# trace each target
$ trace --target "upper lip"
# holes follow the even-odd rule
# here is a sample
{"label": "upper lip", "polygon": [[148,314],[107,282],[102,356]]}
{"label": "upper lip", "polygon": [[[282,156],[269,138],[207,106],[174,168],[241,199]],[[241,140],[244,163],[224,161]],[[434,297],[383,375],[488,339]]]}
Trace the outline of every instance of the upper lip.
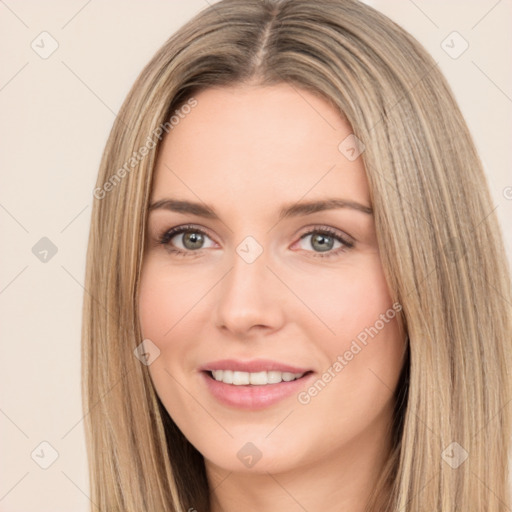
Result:
{"label": "upper lip", "polygon": [[252,373],[264,371],[276,371],[294,373],[305,373],[312,370],[306,368],[302,368],[282,363],[277,361],[264,359],[257,359],[248,361],[244,361],[232,359],[225,359],[207,363],[199,369],[202,371],[225,370],[231,370]]}

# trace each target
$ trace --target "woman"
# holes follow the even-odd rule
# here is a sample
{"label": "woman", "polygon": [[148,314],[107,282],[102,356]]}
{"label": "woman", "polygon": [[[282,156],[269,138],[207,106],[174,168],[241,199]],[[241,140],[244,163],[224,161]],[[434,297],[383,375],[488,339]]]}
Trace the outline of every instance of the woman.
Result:
{"label": "woman", "polygon": [[430,56],[409,34],[377,11],[354,0],[222,1],[204,10],[172,36],[141,73],[123,105],[107,143],[97,181],[88,252],[83,331],[83,390],[92,502],[102,510],[145,511],[317,510],[356,511],[503,511],[511,509],[507,486],[510,421],[510,280],[500,234],[479,157],[449,87]]}

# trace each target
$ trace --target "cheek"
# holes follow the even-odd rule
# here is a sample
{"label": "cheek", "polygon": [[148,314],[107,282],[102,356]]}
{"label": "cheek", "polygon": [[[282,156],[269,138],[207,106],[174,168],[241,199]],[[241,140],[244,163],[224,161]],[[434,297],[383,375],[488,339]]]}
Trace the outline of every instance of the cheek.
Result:
{"label": "cheek", "polygon": [[[139,297],[139,318],[143,337],[152,339],[156,343],[164,343],[172,338],[172,330],[180,323],[179,328],[187,324],[181,320],[193,306],[201,290],[184,279],[176,270],[172,271],[152,258],[147,258],[141,274]],[[166,348],[162,345],[161,349]]]}
{"label": "cheek", "polygon": [[339,346],[339,342],[356,336],[366,328],[372,325],[393,305],[383,273],[378,255],[370,255],[356,265],[339,269],[320,278],[303,279],[302,296],[307,297],[312,310],[318,311],[318,315],[331,332],[333,346]]}
{"label": "cheek", "polygon": [[148,368],[155,384],[169,386],[169,382],[174,382],[174,376],[179,383],[184,375],[188,378],[196,369],[197,365],[192,356],[195,352],[198,341],[203,337],[198,335],[198,326],[203,324],[195,320],[198,310],[197,305],[207,290],[207,285],[197,286],[197,280],[191,280],[189,274],[179,270],[171,269],[156,258],[149,257],[145,263],[141,275],[139,293],[139,320],[143,339],[150,339],[158,348],[160,355]]}
{"label": "cheek", "polygon": [[[171,349],[171,343],[173,331],[173,327],[176,323],[177,314],[175,310],[177,306],[176,293],[166,282],[165,277],[158,271],[157,266],[146,262],[141,275],[139,298],[139,317],[142,338],[150,340],[159,349],[159,355],[148,368],[152,380],[156,387],[157,391],[169,387],[173,378],[166,371],[175,372],[167,368],[166,360]],[[172,347],[173,352],[180,348],[173,342]]]}
{"label": "cheek", "polygon": [[[145,264],[141,275],[139,297],[139,317],[142,338],[150,340],[159,349],[159,355],[148,367],[149,374],[157,394],[168,411],[176,411],[180,414],[186,407],[178,382],[184,382],[185,362],[188,348],[187,343],[179,344],[179,339],[186,340],[192,338],[183,330],[187,325],[187,321],[179,321],[185,314],[187,309],[187,300],[179,293],[159,266],[152,263],[150,258]],[[176,336],[179,330],[180,336]]]}
{"label": "cheek", "polygon": [[324,321],[335,334],[326,332],[322,337],[322,350],[327,357],[326,365],[325,388],[321,381],[316,388],[311,390],[311,398],[315,397],[316,405],[322,408],[337,403],[344,406],[345,413],[339,412],[345,418],[346,411],[363,411],[371,416],[371,410],[383,406],[390,398],[398,380],[402,364],[405,337],[401,331],[398,316],[401,306],[397,303],[393,304],[379,260],[375,257],[359,268],[353,268],[351,272],[341,273],[330,281],[322,309]]}

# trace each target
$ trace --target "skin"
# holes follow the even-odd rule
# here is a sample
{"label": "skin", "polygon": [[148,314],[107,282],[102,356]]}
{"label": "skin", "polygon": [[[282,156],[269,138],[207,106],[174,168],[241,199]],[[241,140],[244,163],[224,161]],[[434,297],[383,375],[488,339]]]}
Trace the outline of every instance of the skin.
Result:
{"label": "skin", "polygon": [[[331,197],[342,198],[372,206],[362,157],[351,162],[337,147],[353,131],[334,108],[322,98],[284,83],[268,87],[250,85],[210,88],[195,96],[199,104],[166,136],[157,161],[150,204],[164,198],[185,199],[212,205],[221,221],[160,209],[150,211],[139,299],[141,332],[157,346],[161,353],[148,368],[156,390],[167,411],[191,443],[203,454],[211,489],[213,511],[290,511],[309,510],[362,512],[388,455],[394,393],[402,366],[405,335],[396,317],[388,322],[307,405],[299,403],[296,394],[266,408],[252,412],[221,404],[208,391],[198,368],[208,362],[228,358],[247,360],[266,358],[314,370],[315,380],[348,350],[358,335],[393,307],[379,256],[373,215],[345,207],[277,221],[282,205]],[[173,227],[187,224],[201,227],[208,233],[199,249],[180,233],[168,244],[194,255],[180,258],[158,243],[159,236]],[[314,234],[301,238],[311,227],[329,227],[355,243],[329,258],[314,257],[324,254]],[[250,265],[235,250],[247,236],[253,236],[264,252]],[[263,453],[261,459],[250,468],[241,463],[236,453],[249,441]],[[328,240],[331,255],[343,244]]]}

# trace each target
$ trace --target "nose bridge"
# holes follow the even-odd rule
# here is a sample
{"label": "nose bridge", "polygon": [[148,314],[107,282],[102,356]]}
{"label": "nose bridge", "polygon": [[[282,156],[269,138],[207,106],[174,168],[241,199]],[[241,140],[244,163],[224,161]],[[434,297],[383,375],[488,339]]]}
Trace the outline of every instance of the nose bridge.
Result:
{"label": "nose bridge", "polygon": [[282,303],[279,299],[278,281],[267,267],[269,260],[269,254],[253,236],[247,236],[234,250],[230,262],[231,269],[221,282],[217,305],[217,325],[224,326],[240,335],[255,325],[277,328],[282,318]]}

